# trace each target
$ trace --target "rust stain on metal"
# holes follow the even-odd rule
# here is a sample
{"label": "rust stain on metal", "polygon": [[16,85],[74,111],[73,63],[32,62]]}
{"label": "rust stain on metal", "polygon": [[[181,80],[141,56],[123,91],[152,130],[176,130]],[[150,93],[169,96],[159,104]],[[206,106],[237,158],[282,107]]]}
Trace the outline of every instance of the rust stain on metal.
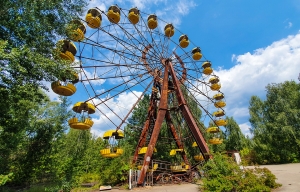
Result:
{"label": "rust stain on metal", "polygon": [[165,67],[163,83],[162,88],[162,92],[160,100],[158,112],[157,116],[153,130],[147,150],[145,154],[140,176],[138,181],[138,185],[142,185],[144,181],[149,165],[150,161],[149,157],[150,158],[152,158],[153,150],[156,144],[160,130],[162,124],[167,110],[167,106],[168,86],[168,73],[169,67],[167,64]]}
{"label": "rust stain on metal", "polygon": [[205,159],[207,160],[211,157],[209,153],[209,149],[206,143],[204,138],[201,133],[189,109],[187,105],[181,90],[179,82],[177,78],[171,62],[170,63],[170,72],[174,85],[177,98],[177,99],[179,103],[179,107],[181,110],[184,118],[187,123],[188,126],[191,131],[196,142],[197,143],[200,150],[204,155]]}

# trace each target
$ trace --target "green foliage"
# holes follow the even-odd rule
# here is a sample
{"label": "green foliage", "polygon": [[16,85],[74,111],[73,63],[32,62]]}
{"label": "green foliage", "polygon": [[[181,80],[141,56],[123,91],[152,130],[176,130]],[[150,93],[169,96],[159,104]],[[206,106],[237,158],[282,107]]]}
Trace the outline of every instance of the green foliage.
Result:
{"label": "green foliage", "polygon": [[1,173],[0,178],[0,186],[5,185],[6,182],[10,181],[12,176],[13,176],[13,173],[10,173],[6,175],[2,175]]}
{"label": "green foliage", "polygon": [[50,53],[55,41],[56,41],[57,37],[65,34],[65,24],[82,12],[82,8],[86,5],[86,0],[76,0],[72,1],[66,0],[58,0],[54,1],[42,0],[37,1],[25,0],[21,1],[9,0],[1,0],[0,23],[0,38],[3,40],[7,40],[12,47],[18,47],[26,45],[37,50],[37,51],[46,55]]}
{"label": "green foliage", "polygon": [[53,1],[44,0],[36,1],[29,1],[1,0],[0,23],[0,94],[2,101],[0,105],[0,151],[1,157],[0,172],[3,174],[8,174],[12,172],[15,176],[6,184],[15,185],[28,185],[33,182],[43,181],[53,177],[52,164],[54,157],[52,149],[53,143],[58,140],[65,128],[66,115],[62,114],[58,102],[50,102],[40,88],[48,90],[43,83],[53,81],[56,77],[67,76],[71,66],[64,62],[53,61],[52,50],[58,37],[64,34],[65,24],[72,19],[85,4],[84,0],[67,1],[63,0]]}
{"label": "green foliage", "polygon": [[280,163],[299,162],[300,158],[300,128],[299,124],[300,110],[300,85],[293,81],[288,81],[278,84],[271,84],[266,87],[267,91],[266,101],[262,101],[259,97],[253,96],[250,101],[249,112],[250,110],[250,122],[252,126],[253,139],[254,143],[254,154],[256,162],[265,164],[274,163]]}
{"label": "green foliage", "polygon": [[226,118],[227,124],[225,127],[226,129],[225,134],[226,138],[225,143],[227,152],[228,151],[232,150],[236,151],[240,151],[245,145],[245,137],[242,132],[239,126],[233,118],[234,117],[228,117]]}
{"label": "green foliage", "polygon": [[243,170],[236,164],[232,158],[231,158],[218,153],[214,155],[214,159],[209,160],[204,166],[203,169],[205,170],[206,178],[203,179],[203,186],[201,187],[201,191],[271,191],[271,189],[281,186],[275,182],[276,177],[266,168],[260,169],[262,168],[247,169]]}

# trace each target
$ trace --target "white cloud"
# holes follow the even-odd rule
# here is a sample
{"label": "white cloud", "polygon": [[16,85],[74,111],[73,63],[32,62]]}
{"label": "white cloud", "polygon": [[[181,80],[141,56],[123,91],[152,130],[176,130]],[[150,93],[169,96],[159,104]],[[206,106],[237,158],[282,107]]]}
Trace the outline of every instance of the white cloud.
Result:
{"label": "white cloud", "polygon": [[239,126],[242,132],[247,136],[252,137],[252,133],[251,135],[249,127],[250,128],[251,127],[249,123],[248,122],[246,123],[239,124]]}
{"label": "white cloud", "polygon": [[235,61],[236,57],[235,53],[234,55],[233,53],[231,59],[232,62]]}
{"label": "white cloud", "polygon": [[[150,14],[155,10],[156,13],[159,18],[164,20],[164,21],[172,23],[176,26],[180,25],[182,17],[183,16],[188,14],[191,9],[197,6],[197,5],[194,0],[177,0],[175,4],[173,0],[116,0],[118,1],[108,0],[105,1],[101,0],[90,0],[89,3],[88,8],[98,7],[101,10],[106,12],[107,11],[109,6],[117,4],[120,8],[123,8],[128,10],[133,7],[137,7],[138,9],[142,11]],[[126,10],[125,13],[127,13]]]}
{"label": "white cloud", "polygon": [[279,83],[288,80],[297,80],[299,72],[300,50],[300,32],[299,34],[288,36],[288,37],[272,43],[272,44],[264,48],[257,49],[252,53],[249,52],[242,55],[234,55],[234,59],[236,63],[231,69],[219,69],[214,72],[220,77],[222,85],[221,91],[225,93],[225,97],[227,102],[226,110],[228,116],[234,116],[238,123],[245,124],[249,118],[249,114],[248,109],[250,97],[256,95],[262,98],[266,95],[265,86],[270,83]]}
{"label": "white cloud", "polygon": [[284,27],[288,29],[292,27],[293,25],[293,23],[292,22],[288,22],[286,26]]}
{"label": "white cloud", "polygon": [[172,3],[168,1],[168,6],[163,7],[163,8],[156,11],[157,16],[168,23],[172,23],[175,27],[178,27],[181,23],[182,18],[183,16],[188,14],[191,9],[196,7],[197,5],[193,0],[187,1],[189,0],[179,0],[174,4],[172,0]]}
{"label": "white cloud", "polygon": [[[106,105],[102,104],[98,105],[97,108],[99,109],[93,119],[94,123],[93,127],[91,128],[91,132],[97,136],[102,137],[103,133],[108,130],[111,129],[115,130],[116,128],[121,122],[120,118],[123,118],[124,118],[142,93],[143,92],[134,91],[132,92],[125,92],[121,94],[117,97],[106,102],[105,101]],[[100,99],[93,99],[94,104],[96,104],[96,105],[100,103]],[[116,115],[116,114],[120,117],[119,119]],[[127,124],[123,124],[123,126],[125,125]]]}
{"label": "white cloud", "polygon": [[177,2],[176,5],[178,12],[182,15],[186,15],[188,14],[190,9],[197,6],[195,2],[193,1],[185,0],[181,0]]}

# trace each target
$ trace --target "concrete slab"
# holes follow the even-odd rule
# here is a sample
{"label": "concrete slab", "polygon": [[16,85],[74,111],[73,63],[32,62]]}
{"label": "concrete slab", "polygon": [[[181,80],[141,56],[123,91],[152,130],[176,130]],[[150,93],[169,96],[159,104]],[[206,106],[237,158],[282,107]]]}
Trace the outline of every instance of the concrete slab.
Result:
{"label": "concrete slab", "polygon": [[[300,190],[300,163],[296,163],[294,164],[290,164],[270,165],[262,165],[259,167],[265,167],[269,169],[276,177],[277,179],[276,181],[281,184],[282,184],[282,187],[279,188],[274,190],[276,192],[282,192],[286,191],[291,192],[299,192]],[[245,167],[248,168],[252,168],[252,166],[248,166],[250,167]]]}

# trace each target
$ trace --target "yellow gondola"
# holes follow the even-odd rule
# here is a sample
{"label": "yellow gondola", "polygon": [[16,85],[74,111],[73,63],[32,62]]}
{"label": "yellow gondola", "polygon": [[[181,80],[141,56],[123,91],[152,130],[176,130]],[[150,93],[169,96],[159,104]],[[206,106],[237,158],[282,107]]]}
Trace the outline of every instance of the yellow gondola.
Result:
{"label": "yellow gondola", "polygon": [[[179,39],[179,43],[182,48],[186,48],[189,44],[189,40],[187,36],[188,35],[181,35]],[[194,58],[194,55],[193,56]]]}
{"label": "yellow gondola", "polygon": [[217,83],[214,84],[213,83],[210,87],[212,91],[216,91],[220,90],[221,86],[221,84]]}
{"label": "yellow gondola", "polygon": [[193,49],[192,52],[193,56],[192,56],[194,60],[200,60],[202,58],[202,54],[200,49],[201,48],[197,47]]}
{"label": "yellow gondola", "polygon": [[216,133],[220,132],[220,129],[217,127],[211,127],[207,128],[206,132],[209,133]]}
{"label": "yellow gondola", "polygon": [[[92,127],[94,123],[90,117],[89,118],[88,114],[92,114],[95,113],[95,106],[90,103],[84,102],[78,102],[73,106],[72,110],[78,114],[79,117],[80,115],[80,120],[76,117],[75,116],[68,121],[69,125],[71,128],[84,130],[88,129]],[[87,113],[87,116],[86,114]]]}
{"label": "yellow gondola", "polygon": [[[138,154],[145,154],[147,150],[148,147],[143,147],[139,150]],[[153,151],[155,154],[157,151],[157,150],[155,147]]]}
{"label": "yellow gondola", "polygon": [[94,29],[99,28],[101,26],[102,18],[100,11],[95,8],[91,8],[93,9],[89,9],[85,18],[86,21],[88,26]]}
{"label": "yellow gondola", "polygon": [[211,138],[213,139],[209,139],[209,143],[212,144],[220,144],[224,141],[222,139],[216,138]]}
{"label": "yellow gondola", "polygon": [[157,17],[156,15],[152,14],[153,15],[149,15],[148,20],[147,18],[148,26],[150,29],[154,29],[158,26]]}
{"label": "yellow gondola", "polygon": [[189,165],[186,165],[183,161],[180,165],[176,165],[170,166],[171,172],[176,173],[183,173],[188,171],[189,169]]}
{"label": "yellow gondola", "polygon": [[222,108],[226,106],[226,102],[222,100],[220,100],[216,102],[215,101],[214,106],[217,108]]}
{"label": "yellow gondola", "polygon": [[220,93],[218,93],[214,95],[213,98],[213,99],[218,100],[220,100],[224,98],[224,94]]}
{"label": "yellow gondola", "polygon": [[125,151],[117,146],[118,144],[117,140],[122,139],[124,138],[124,134],[121,130],[115,131],[117,130],[109,130],[104,133],[103,138],[106,142],[108,144],[107,148],[100,150],[101,157],[102,156],[106,158],[113,158],[121,156],[123,153]]}
{"label": "yellow gondola", "polygon": [[201,154],[199,155],[195,155],[194,158],[195,161],[203,161],[204,159],[203,155]]}
{"label": "yellow gondola", "polygon": [[227,121],[224,119],[217,119],[219,120],[214,120],[215,124],[218,126],[223,126],[227,125]]}
{"label": "yellow gondola", "polygon": [[109,148],[104,149],[100,150],[101,157],[102,156],[108,158],[113,158],[121,156],[123,153],[124,152],[123,149],[117,148],[112,150]]}
{"label": "yellow gondola", "polygon": [[64,79],[64,81],[58,81],[60,80],[51,83],[51,88],[53,91],[55,93],[62,96],[69,96],[73,95],[76,91],[76,87],[73,85],[75,84],[79,81],[78,76],[76,73],[75,76],[73,80],[68,80]]}
{"label": "yellow gondola", "polygon": [[117,24],[120,20],[120,16],[121,14],[120,10],[117,6],[113,5],[109,7],[107,14],[107,16],[110,22]]}
{"label": "yellow gondola", "polygon": [[109,130],[105,132],[103,136],[103,139],[109,139],[111,137],[115,137],[115,139],[120,139],[124,138],[124,133],[120,130],[117,131],[113,130]]}
{"label": "yellow gondola", "polygon": [[202,64],[203,72],[204,74],[209,75],[213,72],[213,69],[211,67],[211,63],[207,61]]}
{"label": "yellow gondola", "polygon": [[213,116],[218,117],[224,116],[225,114],[226,113],[222,110],[218,110],[218,111],[213,112]]}
{"label": "yellow gondola", "polygon": [[170,156],[173,156],[177,154],[177,152],[184,152],[184,150],[182,149],[172,149],[170,152]]}
{"label": "yellow gondola", "polygon": [[171,24],[167,24],[164,29],[165,35],[165,36],[170,37],[172,37],[174,35],[175,29],[174,31],[174,26]]}
{"label": "yellow gondola", "polygon": [[[177,164],[175,163],[174,165],[170,166],[171,171],[174,173],[183,173],[188,171],[189,169],[189,165],[187,165],[183,162],[179,163],[181,164]],[[184,153],[184,150],[182,149],[172,149],[170,152],[170,156],[175,156],[179,154]]]}
{"label": "yellow gondola", "polygon": [[139,21],[140,16],[139,11],[137,8],[132,8],[129,10],[128,17],[129,21],[133,24],[134,24],[134,25],[138,23]]}
{"label": "yellow gondola", "polygon": [[61,84],[61,82],[60,81],[56,81],[51,83],[51,87],[54,93],[55,93],[62,96],[69,96],[73,95],[76,91],[76,87],[72,84],[71,83],[67,83],[66,85]]}
{"label": "yellow gondola", "polygon": [[197,147],[198,146],[196,142],[193,142],[192,147]]}
{"label": "yellow gondola", "polygon": [[77,49],[74,43],[68,40],[61,40],[57,42],[57,47],[59,50],[59,57],[64,60],[67,60],[73,62],[75,61],[75,56],[77,52]]}
{"label": "yellow gondola", "polygon": [[[203,155],[201,154],[197,155],[195,155],[194,158],[195,161],[203,161],[204,159]],[[194,148],[198,146],[196,142],[193,142],[192,147]]]}
{"label": "yellow gondola", "polygon": [[77,113],[82,113],[80,112],[85,111],[89,113],[87,114],[91,114],[95,113],[95,106],[93,104],[86,102],[78,102],[73,106],[72,110]]}
{"label": "yellow gondola", "polygon": [[[153,167],[149,168],[148,168],[147,172],[153,172],[157,170],[158,166],[159,165],[155,163],[154,165],[153,163]],[[144,155],[147,151],[148,147],[143,147],[139,150],[138,154],[140,155]],[[140,171],[142,167],[142,166],[140,163],[137,167]],[[155,154],[157,151],[157,150],[155,147],[153,151]],[[151,164],[150,162],[150,164],[149,167]]]}
{"label": "yellow gondola", "polygon": [[214,84],[218,83],[220,81],[218,77],[216,76],[214,76],[209,79],[209,83]]}
{"label": "yellow gondola", "polygon": [[93,126],[94,122],[89,118],[87,118],[82,121],[78,121],[78,118],[74,117],[72,118],[68,121],[70,127],[74,129],[86,130],[91,128]]}
{"label": "yellow gondola", "polygon": [[84,38],[84,36],[86,32],[86,28],[82,22],[78,20],[75,20],[71,21],[69,25],[67,27],[67,35],[71,40],[76,41],[82,41]]}

